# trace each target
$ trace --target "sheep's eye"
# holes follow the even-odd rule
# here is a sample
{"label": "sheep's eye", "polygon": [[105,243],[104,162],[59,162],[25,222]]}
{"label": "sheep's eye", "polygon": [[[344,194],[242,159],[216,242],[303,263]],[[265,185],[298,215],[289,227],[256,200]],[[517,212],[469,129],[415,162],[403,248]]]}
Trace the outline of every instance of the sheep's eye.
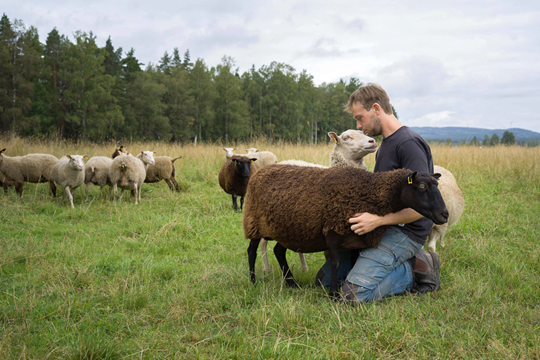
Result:
{"label": "sheep's eye", "polygon": [[344,136],[343,136],[342,140],[348,140],[350,137],[346,135]]}
{"label": "sheep's eye", "polygon": [[421,188],[425,188],[425,184],[419,184],[420,189]]}

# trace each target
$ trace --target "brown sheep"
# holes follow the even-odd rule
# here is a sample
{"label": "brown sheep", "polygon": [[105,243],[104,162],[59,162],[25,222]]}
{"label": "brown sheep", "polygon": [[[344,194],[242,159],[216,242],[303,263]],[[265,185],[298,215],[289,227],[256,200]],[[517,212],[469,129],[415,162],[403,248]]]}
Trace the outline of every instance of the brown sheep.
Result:
{"label": "brown sheep", "polygon": [[175,169],[174,162],[182,157],[181,156],[174,159],[168,156],[158,156],[154,157],[155,163],[154,165],[148,165],[146,174],[145,183],[155,183],[164,180],[167,184],[172,192],[176,189],[177,193],[180,191],[179,186],[175,178]]}
{"label": "brown sheep", "polygon": [[1,172],[0,175],[0,187],[3,187],[5,195],[6,194],[8,193],[8,188],[16,184],[15,183],[15,182],[7,180]]}
{"label": "brown sheep", "polygon": [[245,239],[251,239],[248,251],[249,266],[251,281],[255,282],[254,268],[257,250],[261,238],[272,239],[277,241],[274,251],[288,286],[297,286],[285,258],[287,248],[297,252],[309,253],[329,250],[332,264],[331,296],[336,296],[337,285],[338,251],[342,248],[354,250],[377,246],[388,226],[379,227],[367,234],[360,236],[351,231],[348,219],[357,213],[367,212],[381,216],[399,211],[405,208],[412,208],[421,214],[439,224],[447,222],[448,212],[437,186],[437,178],[441,175],[412,172],[406,169],[401,169],[389,172],[371,173],[359,168],[334,168],[326,169],[285,165],[268,165],[257,172],[250,180],[247,191],[243,223]]}
{"label": "brown sheep", "polygon": [[240,208],[242,211],[244,200],[244,198],[250,177],[257,171],[254,164],[257,159],[251,159],[247,157],[238,155],[234,155],[225,162],[220,170],[218,177],[219,184],[225,192],[232,195],[233,207],[234,211],[238,211],[237,200],[237,196],[240,196]]}

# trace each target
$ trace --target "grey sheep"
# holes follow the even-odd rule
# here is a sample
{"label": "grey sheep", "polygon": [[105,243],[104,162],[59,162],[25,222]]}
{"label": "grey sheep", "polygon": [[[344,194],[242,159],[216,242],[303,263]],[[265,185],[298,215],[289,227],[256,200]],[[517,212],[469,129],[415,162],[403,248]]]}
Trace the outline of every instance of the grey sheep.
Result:
{"label": "grey sheep", "polygon": [[8,181],[14,182],[16,191],[22,199],[23,193],[24,182],[39,183],[48,181],[52,195],[56,198],[56,187],[51,177],[51,168],[58,162],[58,158],[52,155],[46,154],[29,154],[22,156],[10,157],[4,154],[6,150],[5,148],[0,151],[0,171]]}
{"label": "grey sheep", "polygon": [[135,204],[138,204],[141,198],[141,188],[146,176],[146,170],[149,164],[153,164],[155,163],[152,151],[140,151],[142,152],[135,157],[130,154],[117,156],[111,164],[109,171],[110,180],[113,186],[114,198],[114,203],[116,203],[117,189],[118,186],[122,188],[121,198],[125,189],[133,190],[135,195]]}
{"label": "grey sheep", "polygon": [[110,158],[103,156],[95,156],[88,160],[85,166],[85,177],[84,182],[86,185],[86,199],[88,202],[88,192],[91,183],[100,187],[99,197],[100,201],[102,197],[102,191],[104,186],[109,185],[109,199],[110,197],[112,188],[112,184],[109,178],[109,170],[113,160]]}
{"label": "grey sheep", "polygon": [[72,208],[74,208],[73,199],[73,192],[84,183],[85,176],[84,169],[84,160],[88,159],[88,155],[67,155],[58,160],[58,161],[53,167],[51,171],[51,176],[52,180],[65,190],[64,195],[64,201],[68,196]]}
{"label": "grey sheep", "polygon": [[145,183],[155,183],[164,180],[172,191],[176,190],[178,192],[180,191],[179,186],[175,178],[175,167],[174,162],[182,157],[181,156],[174,159],[168,156],[158,156],[154,158],[155,164],[148,165],[146,174]]}

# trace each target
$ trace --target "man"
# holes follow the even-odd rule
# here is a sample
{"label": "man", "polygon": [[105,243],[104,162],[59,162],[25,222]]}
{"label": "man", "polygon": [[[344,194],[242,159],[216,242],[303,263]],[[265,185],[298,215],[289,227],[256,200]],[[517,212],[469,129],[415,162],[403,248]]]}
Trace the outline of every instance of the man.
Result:
{"label": "man", "polygon": [[[349,250],[340,250],[340,265],[338,269],[338,279],[343,280],[341,293],[343,297],[350,302],[359,303],[374,301],[386,296],[399,294],[408,291],[422,293],[436,291],[440,288],[439,270],[439,261],[436,253],[422,250],[433,225],[432,221],[422,216],[412,209],[408,208],[382,217],[367,213],[357,214],[349,220],[352,230],[359,235],[367,233],[380,226],[391,225],[384,235],[378,248],[363,249],[352,269]],[[376,157],[375,172],[387,171],[404,168],[414,171],[433,173],[433,163],[430,148],[421,136],[399,122],[393,114],[388,95],[380,86],[371,83],[361,87],[352,94],[345,109],[353,115],[357,122],[357,129],[361,129],[368,136],[384,136]],[[331,262],[327,261],[319,271],[316,281],[319,285],[330,286]]]}

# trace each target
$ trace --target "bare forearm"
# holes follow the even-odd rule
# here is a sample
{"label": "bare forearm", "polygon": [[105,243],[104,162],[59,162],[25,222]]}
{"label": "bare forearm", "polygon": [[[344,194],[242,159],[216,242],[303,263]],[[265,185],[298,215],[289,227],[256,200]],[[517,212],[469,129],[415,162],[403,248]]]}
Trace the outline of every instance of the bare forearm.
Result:
{"label": "bare forearm", "polygon": [[407,208],[395,213],[391,213],[384,216],[380,218],[380,225],[378,226],[389,225],[405,224],[408,223],[413,222],[423,217],[423,216],[411,208]]}

